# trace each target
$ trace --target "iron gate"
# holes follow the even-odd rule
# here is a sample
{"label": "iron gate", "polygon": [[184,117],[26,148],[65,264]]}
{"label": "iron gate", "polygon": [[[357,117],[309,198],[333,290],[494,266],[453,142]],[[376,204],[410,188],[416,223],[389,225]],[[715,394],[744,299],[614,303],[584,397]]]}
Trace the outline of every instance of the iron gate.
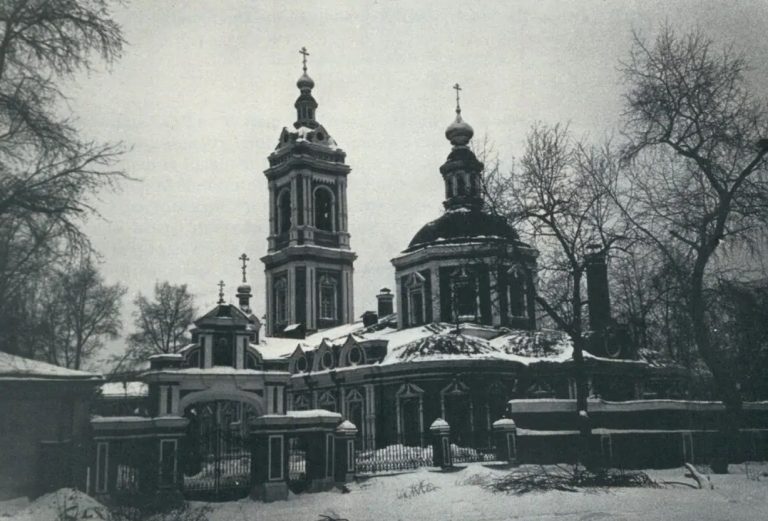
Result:
{"label": "iron gate", "polygon": [[186,410],[186,415],[190,420],[183,457],[184,485],[185,496],[192,499],[215,500],[238,499],[247,495],[250,489],[251,479],[251,450],[248,438],[248,421],[255,413],[246,403],[232,401],[211,401],[192,405]]}

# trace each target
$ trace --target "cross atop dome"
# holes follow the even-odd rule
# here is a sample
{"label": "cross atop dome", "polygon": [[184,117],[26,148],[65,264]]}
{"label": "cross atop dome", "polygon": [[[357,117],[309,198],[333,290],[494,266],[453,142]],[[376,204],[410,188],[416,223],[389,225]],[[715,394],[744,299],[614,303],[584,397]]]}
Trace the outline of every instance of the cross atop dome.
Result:
{"label": "cross atop dome", "polygon": [[219,290],[219,297],[218,304],[223,304],[225,303],[224,298],[224,294],[223,290],[225,286],[225,283],[221,279],[218,284]]}
{"label": "cross atop dome", "polygon": [[242,264],[241,271],[242,269],[242,281],[244,285],[247,281],[246,278],[246,274],[247,262],[251,259],[244,253],[237,259],[241,260]]}
{"label": "cross atop dome", "polygon": [[453,123],[448,126],[445,132],[446,137],[454,147],[466,147],[473,136],[474,132],[471,126],[463,120],[461,116],[460,97],[460,92],[462,89],[458,82],[452,87],[456,92],[456,117]]}
{"label": "cross atop dome", "polygon": [[311,54],[307,51],[306,47],[303,46],[299,51],[299,53],[303,55],[302,61],[303,63],[303,70],[305,74],[307,71],[307,57]]}
{"label": "cross atop dome", "polygon": [[459,114],[461,113],[460,102],[460,91],[462,90],[458,82],[453,87],[454,90],[456,90],[456,113]]}

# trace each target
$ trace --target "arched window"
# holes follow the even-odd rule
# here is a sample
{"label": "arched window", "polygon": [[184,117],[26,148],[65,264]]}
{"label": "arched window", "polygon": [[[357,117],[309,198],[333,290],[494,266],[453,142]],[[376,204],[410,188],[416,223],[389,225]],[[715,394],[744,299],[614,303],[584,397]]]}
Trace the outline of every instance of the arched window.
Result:
{"label": "arched window", "polygon": [[290,189],[286,188],[281,191],[278,196],[277,207],[278,226],[277,233],[280,234],[287,233],[291,226],[291,194]]}
{"label": "arched window", "polygon": [[281,278],[275,282],[274,286],[275,308],[275,320],[277,324],[282,324],[286,323],[288,318],[287,300],[287,284],[285,279]]}
{"label": "arched window", "polygon": [[337,320],[337,286],[336,282],[333,278],[326,276],[322,276],[319,283],[320,319],[327,320]]}
{"label": "arched window", "polygon": [[314,205],[315,227],[321,230],[330,231],[334,231],[334,198],[332,193],[328,188],[320,187],[314,191]]}

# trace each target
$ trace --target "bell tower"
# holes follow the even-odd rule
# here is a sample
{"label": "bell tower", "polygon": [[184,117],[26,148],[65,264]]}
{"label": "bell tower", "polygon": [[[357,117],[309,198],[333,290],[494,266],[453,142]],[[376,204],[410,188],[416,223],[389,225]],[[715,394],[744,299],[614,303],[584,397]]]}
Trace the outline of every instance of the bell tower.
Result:
{"label": "bell tower", "polygon": [[269,166],[264,172],[268,182],[270,226],[267,255],[261,259],[265,266],[267,302],[267,336],[300,336],[306,333],[351,322],[353,318],[353,263],[357,256],[350,249],[347,221],[347,177],[351,169],[345,162],[346,155],[316,118],[317,103],[312,94],[314,82],[307,73],[307,49],[302,47],[303,73],[297,83],[300,93],[294,105],[298,114],[292,129],[283,128],[276,149],[268,156]]}

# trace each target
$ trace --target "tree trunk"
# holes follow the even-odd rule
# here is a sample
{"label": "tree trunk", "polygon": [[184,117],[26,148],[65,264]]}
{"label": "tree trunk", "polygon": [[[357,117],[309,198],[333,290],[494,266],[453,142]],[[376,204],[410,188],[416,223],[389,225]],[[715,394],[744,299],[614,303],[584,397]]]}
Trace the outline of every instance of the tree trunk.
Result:
{"label": "tree trunk", "polygon": [[720,434],[713,460],[711,464],[714,473],[727,473],[729,459],[738,453],[740,445],[739,441],[742,416],[742,401],[736,380],[723,357],[716,347],[712,345],[706,318],[706,305],[703,295],[703,275],[694,275],[692,283],[690,307],[694,339],[701,357],[712,373],[716,395],[722,402],[725,408],[725,414],[721,417]]}

